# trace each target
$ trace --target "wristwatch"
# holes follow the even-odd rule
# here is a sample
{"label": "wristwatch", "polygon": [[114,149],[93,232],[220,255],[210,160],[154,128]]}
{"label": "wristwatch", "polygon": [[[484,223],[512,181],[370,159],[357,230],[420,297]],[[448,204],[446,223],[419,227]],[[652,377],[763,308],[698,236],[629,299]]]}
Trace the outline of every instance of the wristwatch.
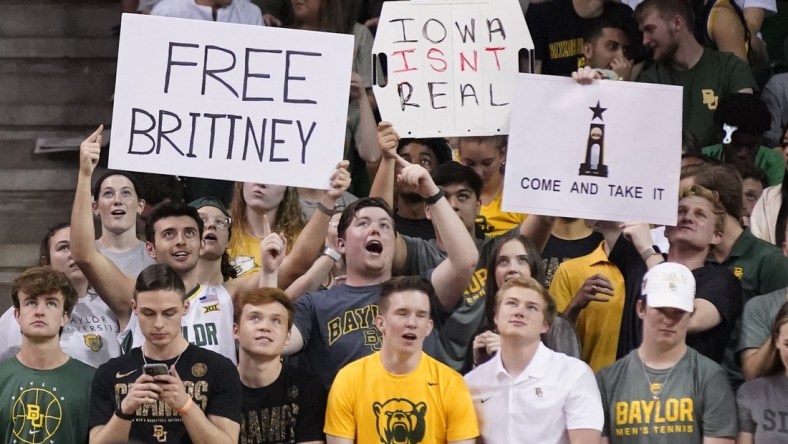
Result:
{"label": "wristwatch", "polygon": [[329,246],[326,246],[323,251],[322,254],[328,256],[336,262],[340,260],[341,258],[341,254]]}
{"label": "wristwatch", "polygon": [[640,252],[641,258],[645,261],[650,257],[656,255],[661,255],[661,251],[657,245],[653,245]]}
{"label": "wristwatch", "polygon": [[439,191],[433,195],[428,197],[424,197],[424,202],[428,205],[432,205],[438,202],[441,198],[445,196],[445,191],[441,188],[439,186]]}

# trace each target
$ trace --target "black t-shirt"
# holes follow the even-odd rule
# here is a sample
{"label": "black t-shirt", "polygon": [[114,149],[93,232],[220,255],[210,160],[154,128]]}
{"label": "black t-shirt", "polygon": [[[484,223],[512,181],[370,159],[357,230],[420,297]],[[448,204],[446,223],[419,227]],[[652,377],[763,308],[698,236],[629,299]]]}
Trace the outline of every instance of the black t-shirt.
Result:
{"label": "black t-shirt", "polygon": [[435,230],[432,222],[428,219],[411,219],[405,218],[396,213],[395,212],[394,217],[397,233],[411,237],[421,238],[427,240],[436,238]]}
{"label": "black t-shirt", "polygon": [[[716,307],[722,318],[721,323],[709,330],[695,334],[688,334],[686,342],[698,352],[719,363],[722,359],[725,347],[737,320],[743,309],[743,302],[741,284],[727,268],[716,264],[709,263],[692,271],[696,281],[696,298],[707,300]],[[624,277],[626,293],[617,353],[617,359],[627,355],[630,351],[638,347],[642,341],[642,322],[636,311],[636,301],[641,298],[642,279],[647,271],[646,265],[632,244],[621,236],[609,255],[609,260],[618,267]]]}
{"label": "black t-shirt", "polygon": [[260,388],[251,388],[243,386],[242,410],[243,414],[239,444],[293,444],[298,442],[325,441],[323,429],[327,397],[326,391],[316,376],[289,365],[284,365],[277,380],[270,385]]}
{"label": "black t-shirt", "polygon": [[[194,404],[191,408],[200,407],[206,415],[216,415],[241,423],[241,384],[237,370],[230,360],[214,352],[189,344],[180,357],[164,361],[157,361],[146,357],[147,363],[164,363],[169,366],[175,363],[176,370],[187,391],[192,397]],[[92,395],[89,428],[107,424],[128,392],[130,386],[141,374],[144,363],[141,348],[134,348],[129,353],[110,360],[97,369],[92,384]],[[147,442],[192,443],[179,414],[163,402],[159,401],[155,404],[147,404],[137,408],[136,416],[132,421],[129,439]]]}
{"label": "black t-shirt", "polygon": [[625,292],[625,300],[622,315],[616,359],[620,359],[626,356],[634,349],[640,346],[642,339],[642,322],[636,311],[636,304],[641,295],[642,279],[648,269],[645,262],[631,242],[626,239],[621,235],[610,252],[609,257],[610,262],[616,265],[624,278]]}
{"label": "black t-shirt", "polygon": [[604,239],[603,234],[596,232],[592,232],[592,234],[582,239],[570,240],[562,239],[552,235],[549,238],[542,252],[542,259],[545,269],[545,288],[549,288],[552,279],[560,264],[566,260],[587,255],[594,251]]}
{"label": "black t-shirt", "polygon": [[602,15],[596,18],[587,19],[581,17],[576,13],[571,0],[553,0],[530,5],[525,16],[534,45],[536,59],[542,61],[542,74],[568,76],[582,65],[583,36],[599,20],[610,22],[628,31],[630,42],[627,57],[638,61],[646,57],[646,51],[642,44],[642,40],[633,16],[633,11],[629,6],[615,2],[605,2]]}
{"label": "black t-shirt", "polygon": [[743,309],[743,300],[741,283],[726,267],[716,264],[706,263],[708,264],[692,271],[696,281],[696,299],[704,299],[713,304],[720,314],[721,322],[716,326],[703,332],[687,335],[687,344],[702,354],[718,363],[722,361],[726,345],[737,320]]}

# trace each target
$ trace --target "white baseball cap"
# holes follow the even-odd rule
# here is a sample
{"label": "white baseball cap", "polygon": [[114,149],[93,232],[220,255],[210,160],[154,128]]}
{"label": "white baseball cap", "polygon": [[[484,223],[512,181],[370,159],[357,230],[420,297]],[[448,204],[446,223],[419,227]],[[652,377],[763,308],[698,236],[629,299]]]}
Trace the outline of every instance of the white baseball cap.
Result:
{"label": "white baseball cap", "polygon": [[693,312],[696,284],[692,272],[684,265],[672,262],[663,262],[650,269],[644,276],[642,286],[642,295],[646,296],[647,306],[656,308],[665,307],[677,308],[688,312]]}

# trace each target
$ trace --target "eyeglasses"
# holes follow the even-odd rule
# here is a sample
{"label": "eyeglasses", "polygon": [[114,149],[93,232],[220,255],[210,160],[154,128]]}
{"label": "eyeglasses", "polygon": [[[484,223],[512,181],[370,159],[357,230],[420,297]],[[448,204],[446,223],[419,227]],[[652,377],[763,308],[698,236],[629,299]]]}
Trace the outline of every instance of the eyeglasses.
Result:
{"label": "eyeglasses", "polygon": [[231,221],[231,217],[221,216],[209,216],[200,214],[200,217],[204,224],[207,225],[212,221],[216,227],[220,230],[226,230],[229,228]]}

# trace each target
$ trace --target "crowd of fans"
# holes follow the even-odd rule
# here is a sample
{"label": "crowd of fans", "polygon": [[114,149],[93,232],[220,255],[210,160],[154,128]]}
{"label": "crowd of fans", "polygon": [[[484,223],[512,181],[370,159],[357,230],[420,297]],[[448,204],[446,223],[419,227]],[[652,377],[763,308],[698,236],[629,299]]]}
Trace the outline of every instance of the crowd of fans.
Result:
{"label": "crowd of fans", "polygon": [[580,84],[614,80],[683,85],[683,152],[677,226],[655,227],[636,220],[618,222],[508,213],[501,208],[507,162],[506,136],[421,139],[400,138],[395,127],[379,118],[372,87],[372,42],[383,1],[312,0],[122,0],[126,12],[351,34],[355,41],[344,157],[328,179],[328,191],[272,184],[232,182],[115,171],[95,174],[104,145],[101,126],[82,143],[71,220],[55,224],[43,237],[37,265],[15,278],[11,307],[0,319],[0,434],[3,442],[362,443],[788,443],[788,243],[785,170],[788,166],[788,74],[774,73],[762,89],[752,72],[767,56],[760,30],[765,16],[777,11],[775,1],[679,0],[557,0],[521,2],[534,43],[535,73],[574,77]]}

